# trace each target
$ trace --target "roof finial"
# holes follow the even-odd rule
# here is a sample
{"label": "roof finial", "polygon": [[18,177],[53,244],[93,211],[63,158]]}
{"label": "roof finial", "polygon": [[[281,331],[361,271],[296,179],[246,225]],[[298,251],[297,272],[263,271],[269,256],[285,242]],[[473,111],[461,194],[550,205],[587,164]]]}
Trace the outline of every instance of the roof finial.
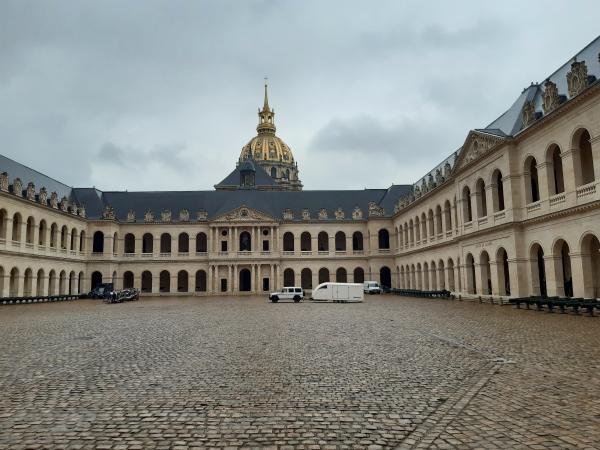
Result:
{"label": "roof finial", "polygon": [[266,75],[264,78],[265,82],[265,86],[264,103],[263,110],[268,111],[269,109],[268,101],[267,86],[268,77]]}

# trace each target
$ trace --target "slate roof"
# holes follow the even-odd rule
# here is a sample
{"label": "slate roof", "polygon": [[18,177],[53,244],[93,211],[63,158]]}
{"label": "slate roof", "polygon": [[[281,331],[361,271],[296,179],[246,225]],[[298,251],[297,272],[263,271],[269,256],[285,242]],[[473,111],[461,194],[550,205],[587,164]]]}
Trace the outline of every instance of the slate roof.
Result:
{"label": "slate roof", "polygon": [[3,155],[0,155],[0,172],[7,172],[10,185],[16,178],[20,178],[23,184],[24,190],[29,182],[33,182],[37,193],[40,189],[45,186],[49,195],[52,192],[57,192],[59,201],[63,196],[70,197],[72,188],[52,178],[26,166],[11,159]]}

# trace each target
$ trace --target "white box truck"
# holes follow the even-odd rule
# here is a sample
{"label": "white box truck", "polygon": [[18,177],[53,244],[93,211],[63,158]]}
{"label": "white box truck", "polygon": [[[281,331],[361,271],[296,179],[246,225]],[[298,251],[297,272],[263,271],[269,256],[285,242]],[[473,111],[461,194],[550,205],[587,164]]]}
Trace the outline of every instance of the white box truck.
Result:
{"label": "white box truck", "polygon": [[346,283],[326,282],[318,285],[312,292],[312,299],[316,301],[337,302],[362,302],[364,299],[363,285],[359,283]]}

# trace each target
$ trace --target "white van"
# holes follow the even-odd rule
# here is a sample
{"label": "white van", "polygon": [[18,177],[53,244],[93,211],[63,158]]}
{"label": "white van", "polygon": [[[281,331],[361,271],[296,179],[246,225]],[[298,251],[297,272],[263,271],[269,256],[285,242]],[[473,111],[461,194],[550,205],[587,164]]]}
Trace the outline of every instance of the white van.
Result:
{"label": "white van", "polygon": [[326,282],[318,285],[312,292],[312,299],[318,301],[345,302],[361,302],[364,300],[363,285],[358,283],[344,283]]}
{"label": "white van", "polygon": [[381,288],[378,282],[374,281],[365,281],[364,284],[364,293],[371,294],[381,294],[382,292]]}

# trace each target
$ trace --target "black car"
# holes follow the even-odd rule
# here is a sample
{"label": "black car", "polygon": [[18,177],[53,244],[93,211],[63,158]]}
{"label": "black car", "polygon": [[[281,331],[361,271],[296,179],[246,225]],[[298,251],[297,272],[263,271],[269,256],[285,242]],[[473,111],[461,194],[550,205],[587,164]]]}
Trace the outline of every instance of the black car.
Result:
{"label": "black car", "polygon": [[92,289],[93,290],[89,293],[89,297],[93,299],[105,299],[110,298],[113,294],[114,290],[113,283],[101,283]]}

